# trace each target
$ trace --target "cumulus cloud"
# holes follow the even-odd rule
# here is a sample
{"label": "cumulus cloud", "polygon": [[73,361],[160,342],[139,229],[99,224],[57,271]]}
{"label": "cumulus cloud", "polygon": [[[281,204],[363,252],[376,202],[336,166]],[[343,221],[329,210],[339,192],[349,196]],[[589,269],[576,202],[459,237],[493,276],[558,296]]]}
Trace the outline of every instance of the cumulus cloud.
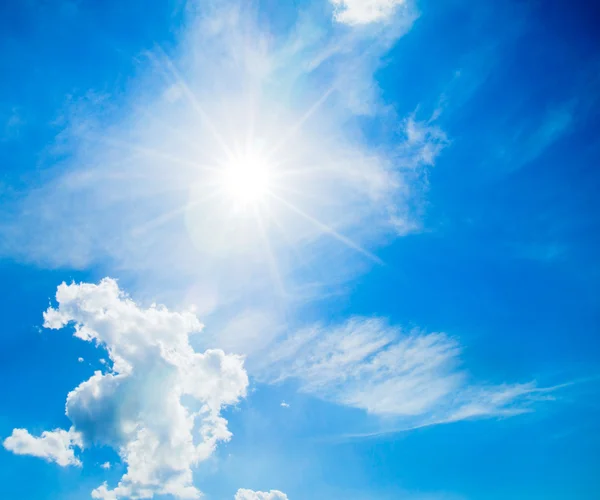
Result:
{"label": "cumulus cloud", "polygon": [[92,493],[93,498],[108,500],[123,498],[152,498],[155,494],[186,498],[198,498],[201,494],[192,484],[192,467],[210,456],[220,441],[228,441],[231,436],[226,421],[220,414],[222,407],[234,404],[245,395],[248,381],[241,357],[227,354],[220,350],[208,350],[203,353],[195,352],[189,342],[189,336],[200,331],[202,326],[194,314],[187,312],[172,312],[161,306],[141,308],[120,290],[116,282],[107,278],[96,284],[61,284],[56,293],[57,308],[51,307],[44,313],[44,327],[58,330],[68,325],[74,325],[74,335],[83,341],[92,342],[108,351],[112,367],[105,373],[97,371],[67,395],[66,413],[73,425],[73,431],[55,431],[43,434],[41,440],[32,437],[24,430],[15,430],[4,446],[16,452],[48,457],[62,464],[77,463],[72,451],[73,444],[88,447],[96,445],[109,446],[117,450],[127,470],[114,490],[103,484]]}
{"label": "cumulus cloud", "polygon": [[11,435],[5,439],[3,445],[5,449],[19,455],[29,455],[41,458],[51,462],[54,462],[63,467],[70,466],[81,466],[80,460],[75,456],[74,447],[82,447],[81,436],[72,429],[68,431],[60,429],[52,431],[44,431],[40,437],[33,436],[25,429],[14,429]]}
{"label": "cumulus cloud", "polygon": [[384,21],[392,17],[399,7],[406,4],[406,0],[330,0],[333,5],[335,10],[334,17],[337,22],[353,25],[358,25]]}
{"label": "cumulus cloud", "polygon": [[339,404],[362,409],[374,415],[398,418],[408,427],[455,421],[476,417],[509,416],[529,411],[533,402],[550,398],[551,389],[538,388],[535,383],[495,385],[478,384],[472,381],[460,362],[461,347],[457,340],[443,333],[426,333],[419,331],[406,331],[390,326],[384,319],[355,317],[340,325],[329,327],[318,325],[297,332],[272,349],[263,371],[263,379],[273,381],[296,380],[302,391]]}
{"label": "cumulus cloud", "polygon": [[235,496],[235,500],[286,500],[288,499],[287,495],[277,490],[272,490],[268,492],[254,491],[247,489],[239,489]]}

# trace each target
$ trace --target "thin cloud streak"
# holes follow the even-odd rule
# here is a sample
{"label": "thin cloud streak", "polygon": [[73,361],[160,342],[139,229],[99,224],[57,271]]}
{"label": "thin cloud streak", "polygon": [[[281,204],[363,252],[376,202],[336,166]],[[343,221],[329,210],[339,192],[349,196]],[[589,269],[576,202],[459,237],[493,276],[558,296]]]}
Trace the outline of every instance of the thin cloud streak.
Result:
{"label": "thin cloud streak", "polygon": [[260,380],[275,383],[291,380],[297,384],[300,391],[334,403],[360,409],[390,421],[394,432],[471,419],[498,417],[509,417],[532,411],[535,404],[554,399],[553,393],[571,384],[563,384],[552,387],[538,387],[535,382],[491,385],[476,382],[461,364],[460,356],[462,349],[457,340],[443,333],[427,333],[416,330],[405,332],[388,324],[384,319],[355,317],[342,324],[329,327],[314,325],[291,335],[265,353]]}

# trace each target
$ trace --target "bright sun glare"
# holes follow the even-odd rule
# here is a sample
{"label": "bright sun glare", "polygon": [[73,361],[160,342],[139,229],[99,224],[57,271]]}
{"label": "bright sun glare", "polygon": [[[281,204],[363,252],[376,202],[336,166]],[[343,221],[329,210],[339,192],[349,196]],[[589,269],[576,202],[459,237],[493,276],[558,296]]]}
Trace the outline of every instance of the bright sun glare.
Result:
{"label": "bright sun glare", "polygon": [[225,190],[235,203],[245,205],[259,202],[265,199],[269,192],[269,169],[265,160],[259,157],[249,155],[235,160],[229,165],[225,169],[223,182]]}

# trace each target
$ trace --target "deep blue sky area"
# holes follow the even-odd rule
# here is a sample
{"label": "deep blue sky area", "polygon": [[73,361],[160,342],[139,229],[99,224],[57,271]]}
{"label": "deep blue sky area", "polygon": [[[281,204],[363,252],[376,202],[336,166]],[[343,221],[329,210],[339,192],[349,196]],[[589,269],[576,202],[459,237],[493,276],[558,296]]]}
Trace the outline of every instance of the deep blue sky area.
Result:
{"label": "deep blue sky area", "polygon": [[[600,144],[600,3],[518,0],[400,0],[369,10],[358,0],[236,1],[7,0],[0,2],[0,332],[0,498],[42,500],[101,498],[191,498],[164,487],[174,478],[211,499],[274,500],[592,500],[600,496]],[[173,379],[154,368],[164,361],[182,377],[164,395],[186,390],[186,368],[164,359],[171,319],[153,329],[146,309],[130,317],[123,294],[94,312],[96,294],[59,303],[67,328],[44,329],[43,312],[54,306],[58,284],[98,283],[108,275],[143,309],[155,300],[178,312],[195,303],[206,333],[190,336],[190,350],[223,349],[221,364],[211,365],[189,384],[215,392],[232,439],[218,438],[210,452],[193,459],[175,445],[184,425],[167,403],[152,399]],[[229,169],[232,157],[253,175],[217,188],[207,173],[189,181],[189,164]],[[222,162],[215,151],[243,128],[253,144],[279,145],[269,157],[237,151]],[[96,372],[105,381],[122,376],[122,390],[107,386],[65,409],[65,400]],[[47,444],[40,435],[60,429],[81,434],[84,443]],[[188,407],[189,392],[181,397],[182,411],[192,413],[215,400],[203,393]],[[152,455],[148,443],[131,428],[153,431],[159,451]],[[245,357],[242,379],[232,378],[234,353]],[[139,466],[129,448],[137,443],[150,465]],[[186,450],[209,438],[193,427]],[[26,429],[31,441],[15,446],[13,429]],[[96,332],[87,341],[73,336],[73,325]],[[301,175],[273,182],[281,165]],[[196,186],[216,190],[207,200],[195,201]],[[223,190],[232,209],[225,218],[218,198]],[[270,186],[257,185],[269,161]],[[257,221],[242,212],[249,207],[267,216]],[[254,114],[247,130],[246,97]]]}

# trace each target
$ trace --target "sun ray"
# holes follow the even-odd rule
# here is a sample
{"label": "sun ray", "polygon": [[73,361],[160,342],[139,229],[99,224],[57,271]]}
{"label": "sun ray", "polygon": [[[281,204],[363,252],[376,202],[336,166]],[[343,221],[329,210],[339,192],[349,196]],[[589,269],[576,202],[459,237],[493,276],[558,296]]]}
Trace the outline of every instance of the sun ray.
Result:
{"label": "sun ray", "polygon": [[131,232],[131,236],[138,236],[145,233],[150,230],[160,227],[176,217],[186,212],[186,211],[209,201],[213,198],[215,198],[215,194],[211,195],[202,200],[198,200],[184,204],[170,211],[164,213],[148,221],[133,228]]}
{"label": "sun ray", "polygon": [[200,169],[210,171],[218,171],[217,167],[207,164],[201,164],[192,160],[188,160],[151,148],[140,146],[134,143],[129,143],[115,139],[104,138],[103,140],[108,144],[125,148],[145,156],[162,159],[174,164],[194,169]]}
{"label": "sun ray", "polygon": [[348,159],[344,158],[344,159],[333,161],[327,161],[325,169],[321,164],[320,166],[314,165],[299,165],[292,168],[280,168],[281,176],[303,175],[317,173],[329,172],[336,173],[340,170],[344,168],[348,163]]}
{"label": "sun ray", "polygon": [[269,192],[270,196],[274,198],[284,205],[289,209],[312,223],[323,231],[329,234],[334,238],[352,249],[365,256],[377,264],[384,265],[384,262],[379,257],[364,249],[347,237],[341,234],[329,226],[325,224],[301,210],[299,208],[273,193],[274,192]]}
{"label": "sun ray", "polygon": [[297,189],[285,184],[270,182],[270,190],[272,191],[276,190],[279,192],[283,191],[295,195],[300,196],[305,199],[320,200],[322,199],[320,197],[308,192],[305,190]]}
{"label": "sun ray", "polygon": [[293,244],[291,239],[285,230],[284,226],[279,222],[275,216],[271,213],[269,216],[269,222],[273,224],[276,227],[288,248],[294,253],[294,255],[303,267],[311,271],[315,271],[315,267],[311,264],[309,262],[300,251],[297,245]]}
{"label": "sun ray", "polygon": [[[171,134],[179,139],[183,139],[183,143],[190,148],[190,152],[195,151],[199,153],[197,146],[197,137],[191,137],[187,128],[177,127],[172,123],[158,117],[155,113],[151,112],[149,108],[140,107],[135,109],[145,118],[158,124]],[[202,153],[206,154],[203,150]]]}
{"label": "sun ray", "polygon": [[285,296],[287,295],[285,289],[277,260],[273,251],[260,213],[257,206],[255,208],[254,213],[266,254],[269,267],[271,274],[280,295]]}
{"label": "sun ray", "polygon": [[206,125],[210,133],[220,146],[223,152],[229,160],[233,155],[230,148],[225,141],[214,125],[212,121],[198,100],[196,96],[182,77],[171,60],[162,48],[158,47],[157,50],[162,57],[163,61],[162,63],[151,51],[148,56],[161,70],[165,76],[169,76],[174,79],[176,83],[182,91],[194,109]]}
{"label": "sun ray", "polygon": [[305,123],[319,108],[327,99],[336,88],[333,86],[326,90],[323,94],[306,112],[289,130],[275,146],[267,153],[266,157],[270,158],[280,151],[299,131],[303,127]]}

